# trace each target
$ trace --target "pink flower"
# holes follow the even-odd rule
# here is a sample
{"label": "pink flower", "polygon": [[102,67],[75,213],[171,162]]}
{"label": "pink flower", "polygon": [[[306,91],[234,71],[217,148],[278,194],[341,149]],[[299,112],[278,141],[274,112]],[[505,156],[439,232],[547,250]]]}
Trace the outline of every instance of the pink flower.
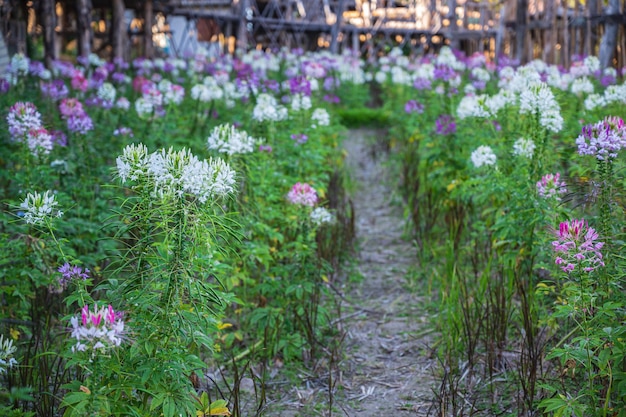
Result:
{"label": "pink flower", "polygon": [[63,119],[67,119],[73,117],[82,117],[85,113],[82,103],[78,99],[74,98],[64,98],[59,105],[59,110]]}
{"label": "pink flower", "polygon": [[294,185],[290,191],[287,196],[288,200],[293,204],[309,206],[312,207],[317,203],[318,199],[316,191],[310,185],[306,183],[301,183],[299,182]]}
{"label": "pink flower", "polygon": [[536,183],[537,191],[539,195],[543,198],[547,199],[554,198],[558,201],[560,200],[560,195],[567,192],[566,183],[560,180],[560,173],[554,174],[547,174],[543,176],[541,180]]}
{"label": "pink flower", "polygon": [[81,317],[79,323],[79,318],[75,316],[71,318],[70,322],[72,326],[72,337],[76,339],[77,343],[72,347],[72,352],[92,350],[92,355],[98,350],[104,350],[116,347],[121,345],[124,328],[124,322],[120,313],[115,311],[110,305],[100,308],[95,304],[92,312],[86,304],[81,310]]}
{"label": "pink flower", "polygon": [[589,227],[586,221],[582,219],[575,219],[568,222],[564,222],[560,223],[557,235],[558,240],[552,242],[553,248],[558,255],[555,259],[555,264],[560,265],[562,270],[568,273],[574,270],[577,266],[581,266],[583,271],[590,272],[604,265],[602,253],[600,251],[605,243],[598,241],[599,237],[598,233],[593,228]]}
{"label": "pink flower", "polygon": [[85,78],[83,74],[78,71],[76,71],[71,81],[71,85],[73,89],[78,90],[83,92],[87,91],[88,87],[88,82],[87,78]]}

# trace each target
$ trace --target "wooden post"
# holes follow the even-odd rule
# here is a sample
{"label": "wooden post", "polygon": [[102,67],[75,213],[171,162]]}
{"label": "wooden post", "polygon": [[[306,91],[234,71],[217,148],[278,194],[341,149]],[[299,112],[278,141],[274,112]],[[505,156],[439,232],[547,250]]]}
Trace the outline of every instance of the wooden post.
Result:
{"label": "wooden post", "polygon": [[249,0],[240,0],[239,4],[240,10],[240,18],[238,30],[237,35],[237,49],[238,49],[244,52],[248,49],[248,42],[247,29],[248,21],[247,17],[249,6]]}
{"label": "wooden post", "polygon": [[338,7],[336,11],[336,19],[331,30],[331,40],[330,49],[331,53],[336,54],[338,51],[338,38],[340,27],[342,23],[343,14],[345,5],[345,0],[339,0]]}
{"label": "wooden post", "polygon": [[120,59],[125,59],[126,41],[125,43],[126,35],[126,27],[124,17],[125,9],[124,0],[112,0],[112,24],[111,28],[112,34],[112,38],[113,58]]}
{"label": "wooden post", "polygon": [[526,37],[527,24],[528,4],[528,0],[518,0],[517,4],[516,17],[516,58],[521,64],[525,58],[524,52],[526,43],[525,41]]}
{"label": "wooden post", "polygon": [[597,34],[596,26],[592,24],[591,18],[596,15],[597,11],[598,1],[596,0],[587,0],[585,9],[586,27],[585,47],[584,52],[585,55],[592,55],[592,44],[595,45],[595,41]]}
{"label": "wooden post", "polygon": [[55,7],[55,0],[40,0],[38,10],[39,17],[43,30],[44,56],[45,65],[50,68],[52,64],[52,61],[58,58],[57,53],[55,28],[57,23],[57,19]]}
{"label": "wooden post", "polygon": [[78,47],[78,56],[87,57],[91,53],[92,37],[91,19],[92,5],[92,0],[77,0],[76,4],[77,12]]}
{"label": "wooden post", "polygon": [[570,36],[569,27],[568,10],[567,1],[561,1],[562,9],[564,13],[562,17],[563,27],[563,34],[562,57],[563,58],[562,63],[564,67],[569,67],[570,61]]}
{"label": "wooden post", "polygon": [[458,37],[458,29],[456,13],[456,8],[457,4],[456,0],[448,0],[448,16],[449,21],[450,41],[450,47],[454,49],[460,49],[460,43]]}
{"label": "wooden post", "polygon": [[[599,58],[601,67],[604,68],[611,66],[614,57],[614,53],[617,45],[617,38],[619,26],[615,20],[614,21],[612,16],[605,22],[604,33],[600,45]],[[612,15],[619,13],[620,4],[620,0],[610,0],[606,11],[606,15]]]}
{"label": "wooden post", "polygon": [[555,4],[554,0],[547,0],[545,4],[545,13],[544,17],[545,21],[550,22],[550,28],[545,29],[541,28],[544,34],[544,41],[542,54],[542,58],[546,63],[554,64],[553,49],[555,45],[555,21],[556,17],[555,8]]}
{"label": "wooden post", "polygon": [[145,0],[144,5],[144,23],[143,27],[144,31],[143,44],[144,51],[143,55],[147,58],[153,58],[154,54],[154,48],[152,35],[153,11],[153,0]]}
{"label": "wooden post", "polygon": [[496,34],[494,56],[496,64],[498,64],[503,51],[503,44],[506,27],[505,29],[505,20],[507,9],[507,5],[505,2],[500,10],[499,28]]}

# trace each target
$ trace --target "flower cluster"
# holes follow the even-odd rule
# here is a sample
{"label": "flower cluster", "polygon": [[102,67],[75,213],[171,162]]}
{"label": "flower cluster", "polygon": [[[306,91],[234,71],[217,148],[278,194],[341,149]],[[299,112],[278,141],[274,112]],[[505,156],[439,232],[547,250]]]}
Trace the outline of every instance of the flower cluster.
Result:
{"label": "flower cluster", "polygon": [[55,208],[58,204],[55,198],[55,195],[49,190],[42,194],[36,192],[32,193],[28,193],[26,199],[21,203],[20,208],[23,209],[23,217],[27,224],[40,224],[45,220],[54,216],[56,217],[60,217],[64,214],[58,210],[54,213]]}
{"label": "flower cluster", "polygon": [[287,196],[289,202],[293,204],[313,207],[317,203],[318,199],[316,191],[310,185],[306,183],[302,183],[298,182],[292,188],[289,192]]}
{"label": "flower cluster", "polygon": [[97,350],[104,351],[121,345],[124,328],[124,323],[121,313],[115,312],[111,305],[107,307],[98,308],[96,303],[92,312],[87,304],[82,308],[80,317],[74,315],[70,320],[72,327],[72,337],[76,339],[76,343],[72,348],[72,352],[84,352],[91,348],[93,355]]}
{"label": "flower cluster", "polygon": [[568,273],[575,270],[577,266],[581,266],[583,271],[590,272],[604,265],[602,253],[600,251],[605,243],[597,241],[599,237],[595,229],[589,227],[586,221],[582,219],[575,219],[568,222],[564,222],[560,223],[559,230],[557,234],[557,240],[552,242],[553,248],[557,255],[555,262],[563,271]]}
{"label": "flower cluster", "polygon": [[16,102],[9,110],[7,117],[7,121],[9,128],[9,132],[14,140],[22,140],[31,129],[38,129],[42,127],[41,116],[34,104],[27,102]]}
{"label": "flower cluster", "polygon": [[263,93],[257,97],[257,102],[253,110],[252,118],[257,122],[272,121],[279,121],[287,119],[288,115],[287,109],[283,106],[278,104],[276,99],[271,95]]}
{"label": "flower cluster", "polygon": [[313,224],[319,226],[323,224],[331,223],[335,220],[333,216],[325,207],[317,207],[310,213],[310,218]]}
{"label": "flower cluster", "polygon": [[555,198],[558,202],[560,199],[560,195],[561,195],[567,192],[566,183],[560,180],[560,173],[554,174],[547,174],[542,177],[541,180],[536,183],[537,191],[540,197],[547,199]]}
{"label": "flower cluster", "polygon": [[608,117],[597,123],[584,126],[581,133],[576,140],[579,154],[584,155],[590,155],[594,156],[599,160],[612,159],[616,157],[619,150],[626,146],[626,128],[622,119],[615,117]]}
{"label": "flower cluster", "polygon": [[520,97],[520,114],[530,114],[538,117],[539,124],[547,130],[556,133],[562,130],[564,121],[561,115],[559,105],[554,95],[547,84],[541,82],[532,85],[521,92]]}
{"label": "flower cluster", "polygon": [[536,146],[532,139],[522,138],[518,138],[513,145],[513,156],[519,156],[524,157],[532,160]]}
{"label": "flower cluster", "polygon": [[162,198],[171,197],[182,198],[186,195],[195,196],[202,204],[210,199],[226,195],[234,191],[235,177],[235,172],[221,159],[200,160],[185,148],[179,151],[162,149],[149,155],[146,146],[140,143],[139,145],[128,145],[116,160],[118,175],[123,183],[134,181],[151,189],[153,197]]}
{"label": "flower cluster", "polygon": [[424,105],[415,100],[410,100],[405,103],[404,109],[407,114],[416,113],[420,114],[424,112]]}
{"label": "flower cluster", "polygon": [[59,105],[59,109],[62,118],[66,120],[68,128],[71,132],[82,134],[85,134],[94,129],[93,121],[85,111],[81,102],[74,98],[67,98],[62,100]]}
{"label": "flower cluster", "polygon": [[248,135],[247,132],[236,129],[233,125],[227,124],[222,124],[214,128],[207,140],[207,145],[210,150],[214,150],[221,153],[225,153],[231,155],[249,153],[253,152],[257,141],[254,137]]}
{"label": "flower cluster", "polygon": [[5,339],[3,335],[0,335],[0,376],[8,371],[7,370],[19,364],[13,356],[16,350],[12,340],[8,338]]}
{"label": "flower cluster", "polygon": [[456,133],[456,124],[454,119],[451,115],[444,114],[439,117],[436,121],[436,133],[440,135],[450,135]]}
{"label": "flower cluster", "polygon": [[42,128],[38,128],[29,130],[26,136],[26,142],[32,154],[39,157],[39,154],[49,154],[52,150],[54,146],[54,141],[53,137],[48,130]]}
{"label": "flower cluster", "polygon": [[308,141],[308,137],[307,135],[302,133],[303,134],[293,134],[291,135],[291,139],[295,141],[298,144],[303,144],[307,142]]}
{"label": "flower cluster", "polygon": [[471,155],[471,160],[473,164],[477,169],[485,165],[491,166],[496,164],[497,158],[491,147],[483,145],[474,150]]}
{"label": "flower cluster", "polygon": [[312,124],[312,126],[314,129],[317,125],[322,126],[328,126],[330,123],[330,116],[326,110],[322,108],[318,108],[313,111],[311,118],[313,122],[317,122]]}
{"label": "flower cluster", "polygon": [[75,279],[86,280],[89,278],[90,270],[86,268],[84,269],[81,267],[75,265],[73,266],[66,262],[65,264],[58,268],[58,272],[60,272],[62,276],[59,278],[58,282],[61,287],[65,288],[69,282]]}

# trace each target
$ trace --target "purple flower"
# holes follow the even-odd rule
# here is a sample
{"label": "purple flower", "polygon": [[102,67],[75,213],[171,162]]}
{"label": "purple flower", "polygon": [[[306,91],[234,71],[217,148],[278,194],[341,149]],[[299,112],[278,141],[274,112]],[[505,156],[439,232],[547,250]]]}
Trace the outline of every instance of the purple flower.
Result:
{"label": "purple flower", "polygon": [[426,90],[430,89],[432,84],[430,80],[426,78],[421,78],[421,77],[415,79],[413,85],[415,89],[420,90]]}
{"label": "purple flower", "polygon": [[124,73],[118,72],[114,72],[111,77],[111,79],[114,83],[118,84],[122,84],[125,83],[126,79],[126,77]]}
{"label": "purple flower", "polygon": [[333,77],[327,77],[324,79],[323,86],[324,90],[329,91],[331,91],[340,86],[340,80]]}
{"label": "purple flower", "polygon": [[597,232],[593,228],[589,227],[586,221],[582,219],[575,219],[568,222],[564,222],[560,223],[559,230],[557,234],[557,240],[552,242],[553,248],[557,255],[555,259],[555,264],[559,265],[563,271],[568,273],[574,270],[578,266],[582,267],[582,271],[590,272],[604,265],[602,253],[600,251],[605,243],[598,241],[599,237]]}
{"label": "purple flower", "polygon": [[335,95],[331,95],[327,94],[328,95],[324,95],[323,100],[329,103],[336,104],[340,103],[340,99],[339,97]]}
{"label": "purple flower", "polygon": [[30,61],[29,66],[29,73],[34,76],[41,76],[41,75],[46,69],[43,63],[38,61]]}
{"label": "purple flower", "polygon": [[619,150],[626,145],[626,128],[622,119],[617,117],[608,117],[597,123],[584,126],[581,133],[576,140],[578,147],[578,151],[580,155],[593,155],[599,160],[612,159],[616,157]]}
{"label": "purple flower", "polygon": [[273,149],[272,150],[272,146],[268,145],[261,145],[263,144],[259,145],[259,150],[260,152],[264,152],[271,153]]}
{"label": "purple flower", "polygon": [[441,115],[436,121],[436,133],[442,135],[450,135],[456,133],[456,124],[454,118],[450,115]]}
{"label": "purple flower", "polygon": [[299,75],[289,79],[289,86],[291,94],[302,94],[307,96],[311,96],[311,86],[309,81],[303,75]]}
{"label": "purple flower", "polygon": [[64,147],[67,146],[67,137],[65,133],[63,131],[59,130],[51,130],[50,134],[52,138],[52,142],[56,145]]}
{"label": "purple flower", "polygon": [[609,87],[607,86],[612,85],[616,84],[617,80],[616,79],[613,75],[603,75],[600,81],[603,87]]}
{"label": "purple flower", "polygon": [[415,100],[410,100],[408,101],[407,101],[404,108],[405,112],[409,114],[413,113],[417,113],[419,114],[423,113],[424,109],[424,105],[420,103]]}
{"label": "purple flower", "polygon": [[93,121],[85,112],[83,115],[77,116],[72,116],[67,119],[68,130],[75,133],[81,134],[85,134],[94,129]]}
{"label": "purple flower", "polygon": [[78,64],[83,65],[81,66],[87,67],[89,64],[89,58],[86,56],[78,56],[76,60]]}
{"label": "purple flower", "polygon": [[69,93],[69,89],[61,79],[57,79],[47,83],[42,83],[40,88],[43,96],[49,98],[54,101],[57,101],[67,97]]}
{"label": "purple flower", "polygon": [[439,65],[435,67],[434,72],[434,78],[436,79],[440,79],[444,81],[449,81],[455,78],[456,78],[457,74],[454,69],[446,65]]}
{"label": "purple flower", "polygon": [[65,264],[58,268],[58,272],[60,272],[62,276],[58,281],[61,287],[65,288],[69,282],[75,279],[87,280],[89,278],[90,270],[86,268],[84,269],[80,267],[75,265],[73,266],[66,262]]}
{"label": "purple flower", "polygon": [[132,129],[128,127],[122,127],[115,129],[113,133],[114,136],[126,136],[131,138],[135,136],[134,135]]}
{"label": "purple flower", "polygon": [[0,78],[0,94],[4,94],[8,92],[10,88],[10,84],[6,79],[2,78]]}
{"label": "purple flower", "polygon": [[309,137],[305,134],[292,134],[291,137],[292,140],[296,141],[297,144],[303,144],[307,142],[308,138]]}

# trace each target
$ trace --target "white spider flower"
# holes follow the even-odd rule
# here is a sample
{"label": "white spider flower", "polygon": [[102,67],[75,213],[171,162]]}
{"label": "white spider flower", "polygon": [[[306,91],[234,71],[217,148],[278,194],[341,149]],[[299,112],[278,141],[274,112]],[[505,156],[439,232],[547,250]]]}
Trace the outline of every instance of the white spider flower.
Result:
{"label": "white spider flower", "polygon": [[471,160],[475,168],[479,168],[483,166],[492,166],[496,164],[497,158],[491,147],[484,145],[474,150],[471,155]]}
{"label": "white spider flower", "polygon": [[513,155],[518,156],[524,157],[532,160],[536,146],[532,139],[522,138],[518,138],[515,142],[513,146]]}
{"label": "white spider flower", "polygon": [[55,208],[58,204],[54,194],[49,190],[41,194],[37,192],[32,193],[28,193],[26,198],[20,205],[20,207],[23,211],[23,217],[27,224],[31,224],[35,225],[44,222],[44,220],[54,217],[61,217],[63,213]]}
{"label": "white spider flower", "polygon": [[214,150],[221,153],[225,153],[231,155],[249,153],[253,152],[257,141],[254,137],[248,135],[247,132],[238,130],[233,126],[229,124],[222,124],[214,128],[207,140],[207,145],[210,150]]}

